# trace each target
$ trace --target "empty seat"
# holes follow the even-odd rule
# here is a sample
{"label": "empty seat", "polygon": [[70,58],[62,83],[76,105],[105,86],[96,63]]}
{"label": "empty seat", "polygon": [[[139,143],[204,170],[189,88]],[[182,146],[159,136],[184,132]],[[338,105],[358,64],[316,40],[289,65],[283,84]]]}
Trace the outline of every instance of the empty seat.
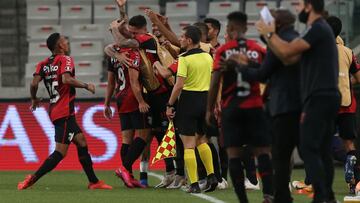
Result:
{"label": "empty seat", "polygon": [[28,78],[32,78],[33,76],[34,71],[35,73],[37,63],[26,63],[25,68],[25,77]]}
{"label": "empty seat", "polygon": [[104,25],[94,24],[79,24],[77,25],[73,25],[73,32],[72,30],[73,35],[71,37],[71,41],[84,40],[104,40],[104,38],[105,30]]}
{"label": "empty seat", "polygon": [[235,11],[239,11],[240,7],[240,3],[238,2],[224,1],[226,2],[210,2],[209,7],[209,12],[207,16],[207,17],[211,17],[217,19],[221,21],[224,20],[226,20],[226,16],[231,12]]}
{"label": "empty seat", "polygon": [[62,33],[62,29],[60,25],[34,25],[30,27],[30,31],[28,33],[28,41],[45,41],[49,35],[55,32]]}
{"label": "empty seat", "polygon": [[[195,1],[183,1],[179,2],[167,2],[166,5],[166,16],[170,19],[173,17],[177,17],[177,19],[179,19],[189,17],[193,17],[197,18],[197,2]],[[184,20],[186,19],[181,19]]]}
{"label": "empty seat", "polygon": [[51,53],[47,47],[46,42],[30,42],[29,45],[29,53],[28,62],[31,63],[36,63],[43,60],[47,57],[51,56]]}
{"label": "empty seat", "polygon": [[95,1],[94,2],[94,23],[97,24],[105,24],[107,25],[111,23],[113,19],[119,18],[119,11],[117,6],[114,1],[103,1],[97,0]]}
{"label": "empty seat", "polygon": [[58,5],[37,4],[28,4],[27,9],[27,33],[30,33],[31,27],[35,25],[55,25],[59,23],[59,9]]}
{"label": "empty seat", "polygon": [[[101,75],[97,74],[76,74],[76,79],[77,79],[83,82],[90,83],[99,83],[101,78]],[[89,95],[88,91],[86,94]],[[79,95],[78,93],[77,91],[77,95]]]}
{"label": "empty seat", "polygon": [[83,41],[79,41],[71,42],[70,45],[73,58],[74,56],[75,61],[90,60],[88,61],[94,60],[96,61],[97,60],[101,61],[103,58],[103,45],[102,41],[96,40],[98,41],[89,41],[85,40]]}
{"label": "empty seat", "polygon": [[91,1],[68,1],[62,0],[61,9],[61,13],[60,22],[63,27],[63,32],[67,35],[71,36],[72,35],[73,25],[78,24],[90,24],[92,21],[92,8]]}
{"label": "empty seat", "polygon": [[184,27],[191,25],[196,22],[194,21],[170,21],[169,23],[171,28],[173,32],[177,34],[179,36],[180,36]]}
{"label": "empty seat", "polygon": [[288,0],[286,1],[281,1],[281,7],[284,8],[288,9],[294,14],[296,14],[298,9],[297,8],[300,4],[298,0]]}
{"label": "empty seat", "polygon": [[78,60],[74,60],[75,64],[76,74],[79,75],[100,75],[103,69],[102,62],[103,61]]}
{"label": "empty seat", "polygon": [[129,1],[128,8],[127,12],[129,17],[131,17],[137,15],[145,15],[144,12],[146,9],[150,9],[157,13],[161,12],[160,11],[160,9],[159,5],[155,4],[149,4],[147,1],[146,4],[130,4],[130,2]]}
{"label": "empty seat", "polygon": [[253,20],[258,20],[260,17],[260,12],[263,7],[266,6],[270,9],[276,8],[276,2],[274,1],[265,1],[261,0],[263,1],[246,1],[246,14],[248,15],[248,19]]}
{"label": "empty seat", "polygon": [[247,28],[246,37],[251,38],[255,38],[259,37],[259,34],[255,25],[256,21],[248,21],[247,24]]}

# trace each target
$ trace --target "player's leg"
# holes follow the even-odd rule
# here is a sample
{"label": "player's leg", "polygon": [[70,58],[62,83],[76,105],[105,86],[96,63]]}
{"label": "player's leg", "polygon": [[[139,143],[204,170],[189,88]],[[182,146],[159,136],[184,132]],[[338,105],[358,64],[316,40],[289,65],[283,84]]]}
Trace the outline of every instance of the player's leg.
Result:
{"label": "player's leg", "polygon": [[343,113],[338,115],[337,119],[337,123],[339,131],[339,136],[342,138],[344,147],[346,152],[346,157],[344,170],[345,172],[345,180],[349,185],[351,195],[355,193],[355,188],[356,184],[359,180],[360,171],[359,170],[360,160],[359,153],[356,149],[354,143],[355,138],[356,140],[356,115],[352,113]]}
{"label": "player's leg", "polygon": [[238,198],[241,203],[248,203],[244,182],[245,179],[244,174],[244,169],[241,151],[241,147],[247,142],[246,138],[246,134],[243,133],[244,127],[245,118],[242,113],[242,110],[235,108],[227,107],[222,110],[221,120],[222,122],[222,130],[224,141],[223,143],[227,153],[229,161],[228,160],[229,171],[233,186],[236,194]]}
{"label": "player's leg", "polygon": [[[300,124],[300,149],[303,158],[307,176],[308,176],[313,186],[315,194],[314,201],[317,202],[326,201],[329,197],[332,183],[331,170],[333,170],[333,164],[322,156],[331,155],[331,148],[322,148],[323,142],[327,140],[329,135],[332,139],[333,134],[328,132],[329,123],[335,121],[336,114],[338,110],[338,104],[339,102],[337,97],[325,96],[311,97],[304,107]],[[325,157],[328,158],[332,157]]]}
{"label": "player's leg", "polygon": [[99,180],[95,174],[91,157],[88,151],[88,146],[86,140],[86,139],[79,126],[78,126],[74,116],[71,116],[69,120],[69,131],[75,135],[72,140],[72,142],[76,145],[77,149],[78,158],[81,165],[88,179],[89,183],[88,189],[112,189],[112,187],[108,185],[105,184],[104,181],[99,181]]}
{"label": "player's leg", "polygon": [[131,173],[132,167],[135,161],[139,158],[141,154],[144,150],[146,146],[146,142],[149,136],[151,131],[149,127],[149,119],[147,114],[140,113],[139,111],[129,113],[130,117],[131,123],[137,134],[136,138],[132,142],[130,146],[127,154],[123,161],[123,165],[119,173],[119,177],[121,177],[125,184],[129,187],[139,187],[143,188],[146,187],[133,177]]}
{"label": "player's leg", "polygon": [[62,159],[66,156],[71,139],[69,142],[69,133],[67,130],[68,123],[68,119],[67,118],[63,118],[57,120],[53,122],[55,127],[55,140],[56,144],[55,151],[47,158],[36,172],[32,175],[28,175],[24,181],[23,182],[19,182],[18,187],[19,190],[25,189],[31,186],[32,185],[44,175],[54,169]]}
{"label": "player's leg", "polygon": [[256,172],[255,156],[254,155],[252,146],[247,145],[243,147],[242,146],[242,150],[243,164],[245,169],[246,175],[246,177],[253,186],[255,188],[258,183]]}
{"label": "player's leg", "polygon": [[273,198],[273,170],[271,156],[271,137],[270,130],[268,130],[268,122],[264,110],[261,108],[254,109],[250,109],[246,110],[246,122],[245,120],[246,128],[246,132],[250,137],[250,143],[254,148],[254,153],[257,158],[258,162],[258,170],[263,186],[262,190],[263,190],[264,199],[268,201]]}
{"label": "player's leg", "polygon": [[298,144],[299,136],[299,123],[300,113],[291,113],[287,114],[279,115],[273,118],[272,126],[273,132],[272,154],[274,166],[274,189],[275,193],[274,198],[274,202],[285,203],[291,203],[292,201],[291,194],[289,189],[289,185],[291,174],[291,165],[290,167],[292,153],[294,149]]}
{"label": "player's leg", "polygon": [[176,155],[178,155],[174,158],[176,163],[176,173],[174,181],[166,188],[173,189],[177,189],[186,184],[187,181],[185,176],[185,172],[184,153],[184,146],[180,137],[178,133],[177,132],[175,133],[176,137]]}
{"label": "player's leg", "polygon": [[148,186],[148,170],[150,155],[150,149],[151,143],[153,139],[153,133],[151,133],[147,138],[146,143],[147,143],[145,148],[142,153],[140,157],[141,161],[140,162],[140,183],[143,185]]}

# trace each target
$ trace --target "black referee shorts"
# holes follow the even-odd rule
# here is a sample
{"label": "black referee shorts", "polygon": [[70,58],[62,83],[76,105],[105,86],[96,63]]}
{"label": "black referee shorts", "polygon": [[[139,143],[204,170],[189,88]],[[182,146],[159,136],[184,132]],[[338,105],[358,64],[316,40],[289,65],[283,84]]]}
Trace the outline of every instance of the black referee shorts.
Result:
{"label": "black referee shorts", "polygon": [[227,107],[222,110],[222,130],[224,137],[224,147],[241,147],[244,145],[250,145],[254,147],[265,147],[270,146],[271,142],[271,136],[268,129],[269,128],[264,110],[261,108],[241,109],[237,107]]}
{"label": "black referee shorts", "polygon": [[203,135],[205,134],[205,129],[206,125],[205,118],[208,92],[185,91],[183,90],[179,99],[178,105],[177,106],[175,118],[175,122],[177,130],[180,135],[193,136],[196,134]]}
{"label": "black referee shorts", "polygon": [[69,116],[71,117],[66,117],[58,119],[53,122],[55,129],[55,142],[63,144],[70,144],[75,136],[80,133],[82,133],[82,132],[76,121],[75,116]]}
{"label": "black referee shorts", "polygon": [[339,113],[336,119],[336,124],[338,128],[339,134],[340,137],[345,140],[355,140],[357,136],[356,133],[356,114],[354,113],[341,113],[340,115]]}

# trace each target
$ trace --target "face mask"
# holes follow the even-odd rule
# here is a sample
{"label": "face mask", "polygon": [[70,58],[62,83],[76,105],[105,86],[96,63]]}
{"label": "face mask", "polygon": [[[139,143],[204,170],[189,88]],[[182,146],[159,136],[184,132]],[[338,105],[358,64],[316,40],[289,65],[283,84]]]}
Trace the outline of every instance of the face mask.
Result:
{"label": "face mask", "polygon": [[299,21],[305,24],[307,23],[309,17],[309,13],[305,12],[305,9],[304,9],[299,13],[298,17]]}

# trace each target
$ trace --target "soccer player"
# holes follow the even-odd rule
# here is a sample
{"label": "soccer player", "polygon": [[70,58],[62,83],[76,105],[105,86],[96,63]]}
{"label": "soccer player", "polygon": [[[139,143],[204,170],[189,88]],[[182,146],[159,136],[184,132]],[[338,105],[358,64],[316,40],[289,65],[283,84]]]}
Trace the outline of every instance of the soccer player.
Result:
{"label": "soccer player", "polygon": [[[205,122],[206,100],[210,82],[212,61],[212,57],[199,48],[201,32],[196,26],[189,26],[184,29],[180,38],[181,48],[186,49],[185,53],[179,57],[179,62],[176,82],[167,105],[166,115],[171,119],[175,119],[176,127],[180,135],[184,145],[184,155],[185,165],[191,185],[186,191],[190,193],[200,193],[197,172],[197,163],[195,155],[195,146],[197,149],[201,159],[206,169],[207,175],[207,187],[205,191],[213,191],[216,187],[218,182],[214,174],[213,162],[210,147],[205,143],[198,145],[197,144],[205,132],[204,126]],[[179,96],[179,100],[176,110],[176,118],[175,115],[175,103]]]}
{"label": "soccer player", "polygon": [[328,24],[322,16],[324,10],[325,4],[324,0],[303,0],[298,8],[303,8],[299,15],[300,22],[307,24],[307,28],[300,38],[287,42],[281,39],[275,32],[275,23],[267,24],[262,21],[257,21],[257,28],[260,33],[266,40],[270,49],[286,64],[290,64],[300,60],[300,89],[302,104],[302,113],[300,121],[300,152],[304,161],[306,173],[314,188],[314,202],[331,202],[336,201],[332,187],[334,175],[334,168],[331,153],[331,143],[334,132],[334,125],[340,105],[340,98],[338,86],[339,70],[338,52],[333,32]]}
{"label": "soccer player", "polygon": [[[289,203],[293,201],[289,189],[289,184],[291,176],[291,159],[294,148],[298,146],[299,141],[299,122],[301,111],[300,86],[300,63],[293,64],[289,67],[283,64],[274,54],[271,50],[267,50],[267,54],[259,68],[245,68],[239,69],[244,79],[248,81],[253,81],[268,82],[267,91],[269,95],[268,108],[271,118],[273,137],[272,146],[274,169],[274,189],[275,191],[274,202],[283,203]],[[275,19],[276,25],[276,31],[283,40],[291,41],[300,35],[294,30],[295,16],[288,10],[282,9],[278,9],[271,13]]]}
{"label": "soccer player", "polygon": [[347,48],[339,35],[342,29],[342,23],[340,19],[334,16],[329,16],[326,20],[332,29],[336,40],[339,56],[339,89],[341,96],[341,106],[336,121],[339,131],[339,136],[342,138],[347,155],[345,165],[345,181],[349,184],[350,194],[355,194],[355,186],[360,180],[360,156],[359,151],[355,148],[354,141],[357,137],[356,128],[356,99],[352,87],[351,78],[354,78],[354,83],[360,83],[360,66],[351,49]]}
{"label": "soccer player", "polygon": [[218,37],[220,33],[221,26],[220,22],[216,19],[212,18],[207,18],[205,19],[204,20],[204,24],[205,22],[208,27],[208,39],[210,42],[213,48],[216,49],[220,46],[220,44],[218,40]]}
{"label": "soccer player", "polygon": [[247,15],[241,12],[234,12],[227,15],[228,21],[226,31],[229,39],[226,43],[218,48],[216,52],[208,101],[207,118],[207,122],[210,123],[213,113],[221,77],[223,78],[221,123],[224,136],[224,145],[228,153],[230,174],[235,190],[240,202],[248,202],[244,184],[244,171],[242,149],[243,145],[249,145],[255,148],[254,152],[258,160],[258,169],[263,185],[264,202],[272,202],[273,195],[272,180],[272,166],[270,154],[270,145],[271,139],[268,133],[262,98],[260,94],[260,86],[258,82],[248,82],[243,80],[241,73],[237,73],[234,68],[224,65],[223,59],[228,60],[232,54],[245,53],[253,63],[261,63],[265,54],[265,50],[253,40],[248,40],[244,38],[247,24]]}
{"label": "soccer player", "polygon": [[32,175],[28,175],[24,181],[18,184],[18,189],[22,190],[31,186],[36,182],[44,175],[54,169],[61,160],[65,158],[71,141],[76,145],[78,154],[79,160],[87,176],[89,182],[88,189],[111,189],[113,188],[97,178],[92,167],[92,162],[85,137],[82,132],[76,121],[74,108],[75,92],[75,88],[83,88],[92,93],[96,92],[94,84],[88,84],[75,79],[75,69],[73,59],[67,55],[69,52],[69,43],[67,39],[58,33],[52,33],[47,39],[47,46],[53,55],[39,63],[36,68],[30,90],[32,103],[31,110],[34,111],[39,106],[40,100],[36,96],[39,82],[43,80],[49,94],[50,99],[49,116],[55,127],[55,138],[56,144],[55,151],[47,158],[39,169]]}
{"label": "soccer player", "polygon": [[[105,99],[105,104],[104,115],[107,119],[111,119],[112,115],[112,111],[110,105],[111,98],[115,90],[118,111],[121,124],[122,140],[122,144],[120,154],[122,161],[122,166],[115,171],[116,175],[123,180],[126,186],[130,188],[137,187],[145,187],[132,176],[132,165],[139,157],[143,151],[146,145],[146,140],[148,136],[150,127],[148,113],[150,107],[143,98],[142,89],[143,88],[140,82],[140,69],[141,61],[139,52],[135,49],[131,48],[122,48],[118,46],[112,47],[119,53],[126,53],[128,58],[130,60],[127,64],[121,63],[115,58],[111,58],[109,62],[108,73],[108,84]],[[112,32],[122,31],[119,36],[131,38],[132,37],[130,32],[126,32],[126,27],[122,26],[119,30],[119,24],[116,19],[111,25]],[[136,132],[138,136],[134,140],[135,132]]]}

